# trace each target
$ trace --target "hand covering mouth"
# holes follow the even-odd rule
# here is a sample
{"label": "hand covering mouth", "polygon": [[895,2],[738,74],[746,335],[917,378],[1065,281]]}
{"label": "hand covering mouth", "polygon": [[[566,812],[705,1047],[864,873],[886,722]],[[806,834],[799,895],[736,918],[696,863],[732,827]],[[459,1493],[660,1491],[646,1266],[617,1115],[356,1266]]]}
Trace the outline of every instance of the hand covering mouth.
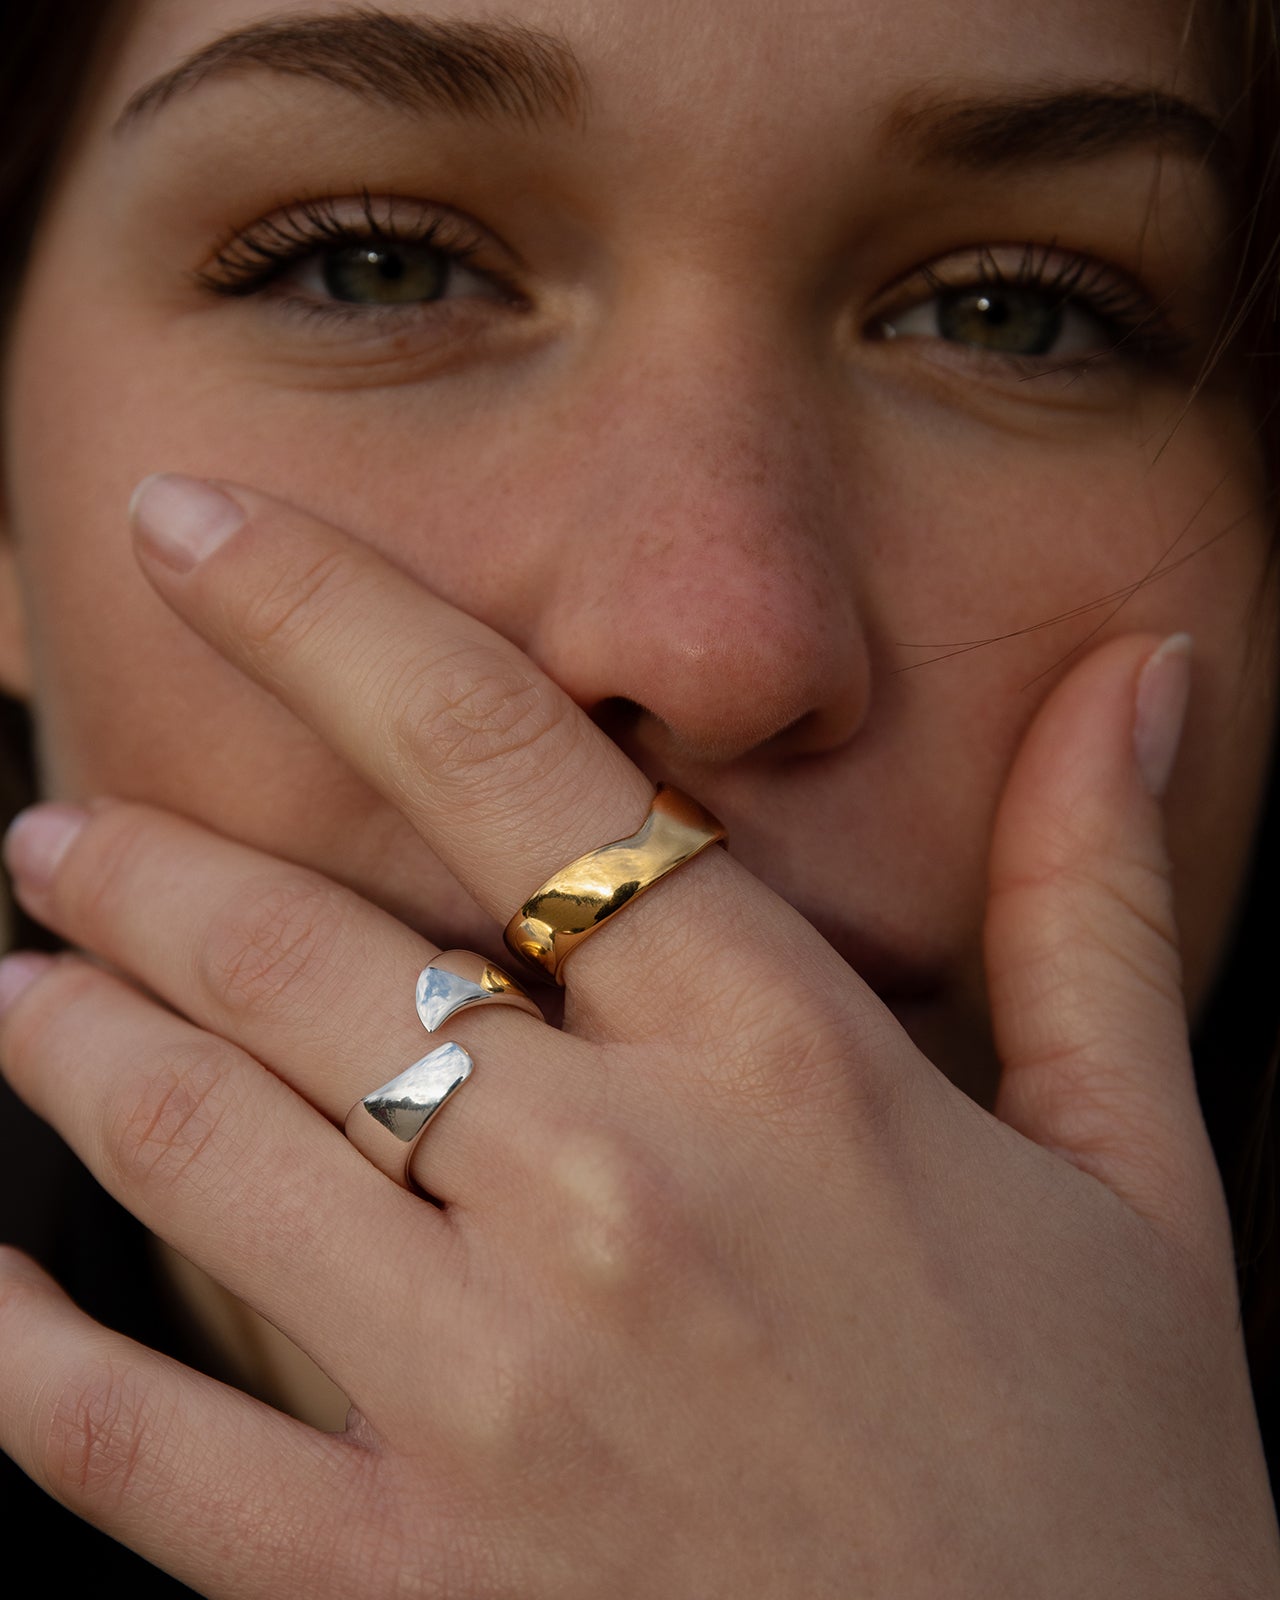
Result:
{"label": "hand covering mouth", "polygon": [[900,948],[829,916],[812,913],[802,906],[796,907],[841,957],[885,1004],[922,1001],[935,997],[943,987],[943,975],[938,962],[925,958],[914,958],[903,953]]}

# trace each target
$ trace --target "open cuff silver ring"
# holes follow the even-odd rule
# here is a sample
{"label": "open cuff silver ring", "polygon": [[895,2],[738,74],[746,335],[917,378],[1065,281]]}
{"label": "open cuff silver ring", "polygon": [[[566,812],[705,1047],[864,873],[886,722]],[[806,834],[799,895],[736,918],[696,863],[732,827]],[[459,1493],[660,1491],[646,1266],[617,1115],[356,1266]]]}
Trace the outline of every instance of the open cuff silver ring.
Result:
{"label": "open cuff silver ring", "polygon": [[[472,1075],[473,1057],[457,1043],[446,1041],[352,1106],[343,1124],[346,1137],[367,1159],[394,1182],[417,1192],[409,1172],[417,1142],[448,1099]],[[542,1013],[528,994],[513,978],[482,956],[467,950],[444,951],[425,966],[416,983],[415,1005],[426,1032],[433,1033],[459,1011],[471,1007],[496,1004],[515,1007],[541,1019]]]}

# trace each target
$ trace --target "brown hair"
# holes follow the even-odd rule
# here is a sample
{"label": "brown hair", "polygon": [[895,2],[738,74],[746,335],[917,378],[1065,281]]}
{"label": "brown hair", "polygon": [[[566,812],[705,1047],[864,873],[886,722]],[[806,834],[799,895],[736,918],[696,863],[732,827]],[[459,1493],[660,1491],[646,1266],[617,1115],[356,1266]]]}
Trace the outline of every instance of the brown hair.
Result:
{"label": "brown hair", "polygon": [[[64,140],[70,114],[93,67],[94,54],[112,10],[110,0],[74,0],[74,4],[24,4],[11,0],[0,6],[0,351],[42,201]],[[26,708],[0,694],[0,827],[34,797],[36,786],[32,731]],[[10,903],[0,903],[0,949],[7,943],[47,944],[43,933],[12,910]]]}
{"label": "brown hair", "polygon": [[1224,127],[1237,177],[1235,237],[1228,242],[1235,256],[1234,290],[1223,308],[1220,339],[1208,362],[1214,364],[1228,351],[1236,356],[1253,404],[1274,512],[1280,487],[1280,198],[1280,0],[1219,0],[1211,7],[1201,3],[1196,16],[1218,68],[1219,94],[1225,110]]}

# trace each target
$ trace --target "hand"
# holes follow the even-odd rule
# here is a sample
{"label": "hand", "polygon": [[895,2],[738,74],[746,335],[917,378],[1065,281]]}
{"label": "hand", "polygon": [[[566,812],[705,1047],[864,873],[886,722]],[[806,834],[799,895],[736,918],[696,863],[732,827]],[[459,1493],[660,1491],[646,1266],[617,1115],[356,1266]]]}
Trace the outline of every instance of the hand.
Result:
{"label": "hand", "polygon": [[[1134,686],[1157,641],[1126,637],[1099,649],[1058,687],[1031,728],[1005,793],[994,846],[987,965],[1005,1072],[997,1119],[952,1088],[816,932],[721,850],[708,851],[599,931],[570,960],[564,1031],[497,1009],[459,1015],[447,1031],[474,1054],[477,1071],[419,1145],[413,1173],[443,1211],[382,1177],[337,1131],[350,1103],[423,1052],[408,997],[431,945],[351,892],[168,815],[113,802],[72,817],[57,860],[49,829],[28,828],[12,852],[24,905],[126,978],[78,956],[10,965],[0,1047],[13,1084],[141,1220],[310,1352],[353,1403],[346,1433],[327,1436],[91,1325],[30,1262],[8,1253],[0,1279],[0,1444],[63,1501],[206,1595],[282,1599],[392,1595],[649,1596],[1261,1596],[1275,1591],[1280,1557],[1239,1335],[1226,1211],[1193,1090],[1158,815],[1133,756]],[[652,786],[525,657],[339,533],[257,493],[235,489],[246,520],[198,565],[144,547],[144,569],[175,611],[308,724],[394,804],[498,923],[557,867],[639,824]]]}

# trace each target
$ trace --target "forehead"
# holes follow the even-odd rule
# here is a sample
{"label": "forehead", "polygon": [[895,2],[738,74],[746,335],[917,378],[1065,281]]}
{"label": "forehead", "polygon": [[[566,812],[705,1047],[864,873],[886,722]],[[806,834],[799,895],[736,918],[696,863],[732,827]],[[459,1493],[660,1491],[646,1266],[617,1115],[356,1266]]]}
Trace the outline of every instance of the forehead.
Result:
{"label": "forehead", "polygon": [[[1169,0],[510,0],[496,8],[490,0],[457,0],[433,5],[401,0],[381,8],[391,15],[520,26],[546,33],[568,45],[580,65],[593,121],[675,120],[710,137],[731,129],[803,131],[808,125],[873,113],[902,94],[947,82],[976,86],[1004,82],[1049,86],[1081,80],[1156,85],[1195,94],[1200,76],[1196,49],[1187,47],[1185,9]],[[351,6],[322,0],[138,0],[109,80],[106,109],[112,116],[147,83],[225,34],[271,21],[351,14]]]}

